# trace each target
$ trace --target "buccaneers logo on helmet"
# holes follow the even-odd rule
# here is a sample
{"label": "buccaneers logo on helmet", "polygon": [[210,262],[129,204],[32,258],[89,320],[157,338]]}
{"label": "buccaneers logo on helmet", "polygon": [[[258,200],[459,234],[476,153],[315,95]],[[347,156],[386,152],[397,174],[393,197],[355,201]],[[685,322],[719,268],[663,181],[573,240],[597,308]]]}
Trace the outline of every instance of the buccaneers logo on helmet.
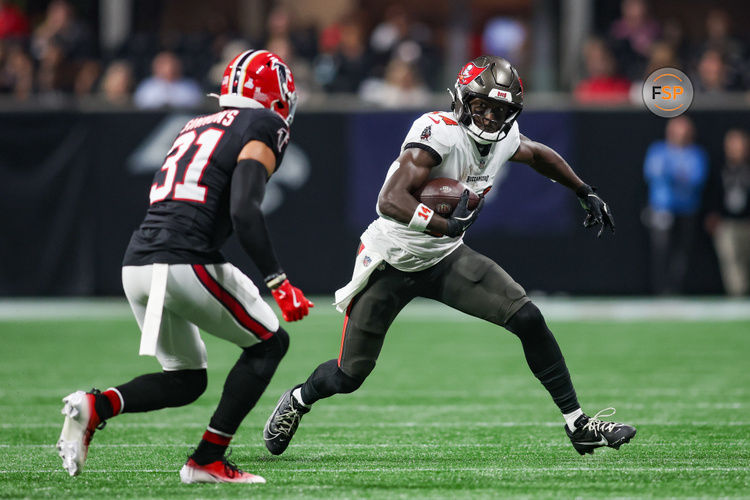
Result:
{"label": "buccaneers logo on helmet", "polygon": [[[488,143],[500,141],[505,137],[523,108],[523,92],[521,80],[516,69],[505,59],[494,56],[480,56],[464,66],[458,75],[454,90],[448,90],[453,99],[452,108],[457,120],[473,139],[481,143]],[[496,122],[491,129],[480,125],[486,121],[474,117],[470,108],[470,103],[475,97],[485,101],[489,107],[499,110]]]}

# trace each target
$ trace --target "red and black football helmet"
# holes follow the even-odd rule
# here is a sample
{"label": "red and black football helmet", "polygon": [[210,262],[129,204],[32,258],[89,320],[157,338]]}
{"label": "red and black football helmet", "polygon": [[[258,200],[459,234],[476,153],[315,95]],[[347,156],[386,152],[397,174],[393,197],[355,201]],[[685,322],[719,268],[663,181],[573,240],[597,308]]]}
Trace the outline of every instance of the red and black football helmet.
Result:
{"label": "red and black football helmet", "polygon": [[[523,108],[523,89],[521,80],[517,71],[508,61],[500,57],[483,55],[465,65],[460,71],[453,91],[448,90],[453,99],[452,108],[457,120],[473,139],[481,143],[490,143],[502,140],[510,129]],[[503,110],[499,121],[491,132],[476,123],[482,123],[482,117],[472,115],[470,101],[474,98],[480,98],[488,102],[491,106]]]}
{"label": "red and black football helmet", "polygon": [[297,95],[292,73],[288,66],[275,54],[265,50],[248,50],[237,55],[228,65],[223,76],[219,98],[219,103],[222,107],[245,108],[258,108],[265,107],[279,114],[288,124],[292,124],[297,102]]}

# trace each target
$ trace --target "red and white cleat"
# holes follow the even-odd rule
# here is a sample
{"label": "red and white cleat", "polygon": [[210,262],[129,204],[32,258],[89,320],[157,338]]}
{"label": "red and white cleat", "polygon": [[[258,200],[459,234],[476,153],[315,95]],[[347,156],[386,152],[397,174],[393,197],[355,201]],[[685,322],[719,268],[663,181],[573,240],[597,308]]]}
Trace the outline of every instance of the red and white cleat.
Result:
{"label": "red and white cleat", "polygon": [[91,392],[77,391],[63,398],[64,406],[61,413],[66,416],[60,437],[57,443],[57,448],[63,463],[63,468],[72,476],[78,475],[82,469],[87,457],[88,448],[95,431],[104,427],[105,423],[101,421],[96,412],[94,404],[95,396],[99,391],[93,388]]}
{"label": "red and white cleat", "polygon": [[187,484],[200,483],[266,483],[265,478],[245,472],[239,469],[236,465],[225,458],[206,465],[199,465],[191,457],[180,471],[180,478],[182,482]]}

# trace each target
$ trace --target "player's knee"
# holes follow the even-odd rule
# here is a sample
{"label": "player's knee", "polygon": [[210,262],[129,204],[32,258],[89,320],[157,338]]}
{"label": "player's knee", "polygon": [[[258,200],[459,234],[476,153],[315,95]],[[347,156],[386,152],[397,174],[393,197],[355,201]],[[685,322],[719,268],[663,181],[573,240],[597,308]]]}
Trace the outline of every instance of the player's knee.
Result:
{"label": "player's knee", "polygon": [[358,389],[363,383],[366,377],[367,376],[350,376],[345,373],[339,368],[338,368],[335,375],[337,388],[337,393],[351,393]]}
{"label": "player's knee", "polygon": [[287,352],[289,345],[289,338],[288,334],[283,328],[279,327],[279,329],[269,338],[261,342],[243,349],[242,359],[249,361],[255,359],[263,359],[280,361]]}
{"label": "player's knee", "polygon": [[198,399],[205,391],[207,387],[207,371],[203,369],[195,370],[180,370],[164,372],[171,380],[172,389],[170,392],[175,399],[174,406],[181,406],[189,404]]}
{"label": "player's knee", "polygon": [[542,314],[538,307],[531,302],[528,302],[515,313],[505,325],[508,330],[520,337],[531,336],[542,332],[546,332],[547,328],[546,323]]}
{"label": "player's knee", "polygon": [[288,350],[290,342],[289,334],[280,326],[271,339],[269,339],[269,342],[273,340],[273,344],[270,349],[272,355],[280,360],[282,359]]}

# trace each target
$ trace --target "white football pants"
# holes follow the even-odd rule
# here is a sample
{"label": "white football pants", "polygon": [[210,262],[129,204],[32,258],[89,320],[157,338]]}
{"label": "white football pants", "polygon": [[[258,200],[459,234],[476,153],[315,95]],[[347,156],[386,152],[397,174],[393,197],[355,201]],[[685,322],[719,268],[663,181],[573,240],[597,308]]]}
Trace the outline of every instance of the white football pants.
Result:
{"label": "white football pants", "polygon": [[[258,289],[250,279],[230,263],[200,265],[180,264],[169,264],[161,321],[156,348],[156,357],[164,370],[201,369],[207,366],[206,349],[199,333],[199,329],[244,348],[269,338],[279,329],[279,322],[271,307],[261,299]],[[121,269],[124,290],[139,326],[142,330],[151,289],[152,265],[140,266],[126,266]]]}

